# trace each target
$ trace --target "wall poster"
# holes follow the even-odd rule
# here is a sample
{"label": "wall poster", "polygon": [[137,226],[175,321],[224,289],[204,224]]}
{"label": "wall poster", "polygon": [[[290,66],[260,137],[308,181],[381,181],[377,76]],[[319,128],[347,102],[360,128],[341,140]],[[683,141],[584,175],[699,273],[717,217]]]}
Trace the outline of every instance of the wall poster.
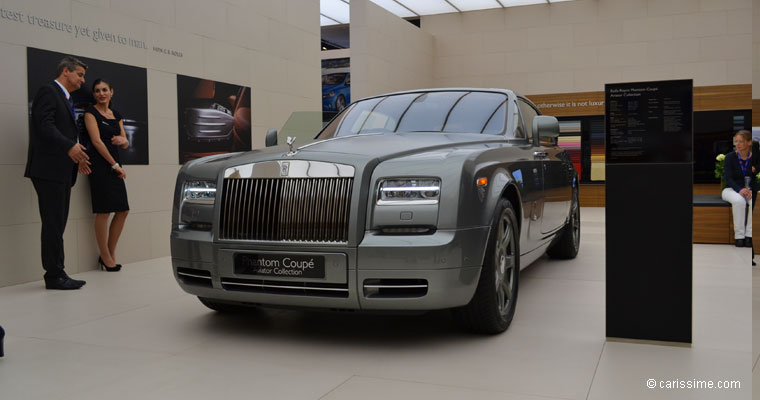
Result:
{"label": "wall poster", "polygon": [[339,112],[343,110],[351,102],[350,89],[351,74],[350,73],[350,58],[344,58],[326,59],[322,60],[322,86],[323,108],[323,122],[326,123]]}
{"label": "wall poster", "polygon": [[179,160],[180,164],[202,157],[217,154],[251,150],[251,88],[237,85],[181,75],[177,75]]}
{"label": "wall poster", "polygon": [[[124,130],[131,145],[126,149],[119,149],[120,160],[124,165],[149,164],[147,84],[147,69],[90,58],[72,55],[83,62],[88,66],[85,77],[85,83],[80,89],[71,93],[77,123],[84,138],[84,142],[89,142],[84,125],[84,110],[91,104],[95,103],[92,93],[92,82],[99,78],[109,81],[114,90],[111,108],[122,114]],[[29,109],[31,117],[31,103],[38,90],[45,84],[53,81],[58,63],[66,54],[27,47],[28,99]]]}

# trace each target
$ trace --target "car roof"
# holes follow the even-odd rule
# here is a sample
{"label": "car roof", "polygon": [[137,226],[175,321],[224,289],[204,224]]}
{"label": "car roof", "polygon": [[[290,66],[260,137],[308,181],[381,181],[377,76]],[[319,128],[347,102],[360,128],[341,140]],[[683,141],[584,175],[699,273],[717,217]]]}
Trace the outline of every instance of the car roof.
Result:
{"label": "car roof", "polygon": [[439,92],[452,91],[463,91],[486,92],[502,93],[508,96],[512,96],[523,97],[508,89],[490,88],[457,87],[451,87],[449,88],[436,88],[418,89],[394,92],[381,94],[373,96],[369,96],[361,99],[358,101],[381,97],[395,95],[414,93]]}

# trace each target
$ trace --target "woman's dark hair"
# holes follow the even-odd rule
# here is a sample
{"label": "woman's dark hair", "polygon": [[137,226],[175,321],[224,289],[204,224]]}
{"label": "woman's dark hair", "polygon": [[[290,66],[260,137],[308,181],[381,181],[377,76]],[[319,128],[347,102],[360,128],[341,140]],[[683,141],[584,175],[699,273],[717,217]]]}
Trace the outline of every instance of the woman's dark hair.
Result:
{"label": "woman's dark hair", "polygon": [[[105,78],[98,78],[93,81],[92,88],[93,94],[95,91],[96,86],[100,84],[101,83],[103,83],[107,85],[109,89],[112,89],[112,86],[110,82]],[[111,108],[112,102],[113,101],[109,101],[108,107]]]}

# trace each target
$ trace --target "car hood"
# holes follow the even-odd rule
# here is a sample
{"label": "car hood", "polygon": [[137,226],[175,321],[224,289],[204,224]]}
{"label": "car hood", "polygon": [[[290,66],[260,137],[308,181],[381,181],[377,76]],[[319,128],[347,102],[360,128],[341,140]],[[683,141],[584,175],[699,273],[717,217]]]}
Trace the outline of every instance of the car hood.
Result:
{"label": "car hood", "polygon": [[[229,154],[199,159],[186,164],[184,169],[189,175],[215,177],[219,171],[228,168],[258,162],[277,160],[301,160],[334,162],[356,166],[360,169],[391,159],[407,157],[425,153],[435,153],[444,159],[450,158],[444,154],[460,153],[503,144],[503,137],[497,136],[474,134],[456,134],[420,133],[369,134],[334,138],[317,141],[297,148],[295,154],[288,155],[289,148],[285,145],[254,150],[249,152]],[[463,150],[454,152],[451,150]]]}
{"label": "car hood", "polygon": [[321,153],[333,153],[357,155],[366,158],[377,158],[381,160],[446,148],[480,145],[501,141],[501,137],[477,134],[447,134],[424,132],[406,133],[368,134],[333,138],[310,143],[299,148],[297,154],[301,154],[305,157],[309,155],[317,155]]}

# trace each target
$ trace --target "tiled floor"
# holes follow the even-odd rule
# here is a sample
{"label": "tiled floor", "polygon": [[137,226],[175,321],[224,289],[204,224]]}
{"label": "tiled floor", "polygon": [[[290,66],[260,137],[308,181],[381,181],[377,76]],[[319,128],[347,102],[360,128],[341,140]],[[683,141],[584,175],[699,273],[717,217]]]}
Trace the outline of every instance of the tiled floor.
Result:
{"label": "tiled floor", "polygon": [[[751,334],[760,331],[760,322],[752,318],[752,301],[760,306],[760,297],[752,295],[752,286],[760,288],[760,273],[751,279],[749,251],[731,246],[695,245],[694,250],[694,342],[691,348],[612,342],[604,338],[604,209],[583,208],[582,250],[578,258],[567,262],[542,259],[522,273],[519,303],[515,318],[507,333],[490,337],[466,335],[454,328],[447,311],[417,316],[383,316],[311,313],[276,310],[256,311],[246,316],[220,316],[206,309],[194,297],[184,294],[173,280],[168,257],[126,265],[121,273],[89,272],[76,276],[89,282],[83,290],[74,292],[45,291],[39,282],[0,289],[0,322],[8,331],[6,358],[0,359],[0,398],[5,399],[310,399],[523,399],[750,399],[752,379],[760,381],[757,365],[759,339]],[[646,389],[646,379],[664,380],[741,380],[742,390]]]}

